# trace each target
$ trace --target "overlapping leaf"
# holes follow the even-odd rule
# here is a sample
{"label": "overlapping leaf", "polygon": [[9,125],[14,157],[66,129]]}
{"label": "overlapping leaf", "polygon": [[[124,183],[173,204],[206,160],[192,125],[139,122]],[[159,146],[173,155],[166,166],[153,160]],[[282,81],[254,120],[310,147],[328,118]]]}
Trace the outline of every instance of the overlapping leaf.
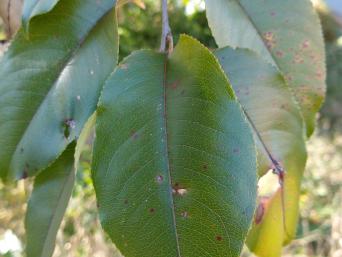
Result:
{"label": "overlapping leaf", "polygon": [[[259,174],[263,174],[279,165],[286,171],[283,196],[280,191],[270,199],[261,198],[259,209],[260,213],[256,212],[256,221],[250,234],[248,242],[250,249],[261,256],[273,256],[272,254],[280,252],[283,243],[293,238],[295,234],[298,216],[298,202],[300,182],[306,162],[306,153],[302,119],[298,108],[292,99],[291,94],[282,76],[277,70],[254,53],[248,50],[242,49],[234,49],[227,47],[215,52],[236,93],[254,130],[255,137],[258,147],[258,160]],[[284,196],[284,211],[282,200]],[[283,224],[284,219],[286,224]]]}
{"label": "overlapping leaf", "polygon": [[94,1],[90,0],[60,0],[53,10],[47,14],[37,17],[30,22],[30,34],[20,31],[3,57],[0,66],[0,174],[2,178],[9,177],[19,178],[34,175],[54,161],[70,142],[77,138],[84,124],[95,109],[103,83],[116,64],[118,44],[117,37],[114,6],[115,0]]}
{"label": "overlapping leaf", "polygon": [[300,106],[302,114],[306,123],[307,135],[310,136],[314,130],[315,116],[321,105],[324,97],[325,89],[325,58],[323,42],[319,20],[312,6],[311,1],[307,0],[298,1],[294,0],[220,0],[214,1],[210,0],[206,0],[206,5],[208,21],[214,36],[219,46],[223,47],[227,46],[248,48],[254,51],[274,65],[282,72],[296,99]]}
{"label": "overlapping leaf", "polygon": [[26,230],[27,242],[26,251],[27,257],[48,257],[52,256],[55,246],[56,235],[71,195],[74,184],[75,176],[74,159],[75,145],[73,142],[58,159],[48,168],[41,173],[36,177],[32,194],[28,203],[25,225]]}
{"label": "overlapping leaf", "polygon": [[100,102],[98,110],[93,166],[93,178],[98,201],[101,221],[106,231],[125,257],[151,257],[238,256],[250,225],[254,209],[256,193],[256,161],[255,150],[251,131],[240,107],[216,59],[207,49],[191,38],[182,36],[178,45],[169,58],[164,54],[145,50],[134,53],[121,64],[106,84]]}

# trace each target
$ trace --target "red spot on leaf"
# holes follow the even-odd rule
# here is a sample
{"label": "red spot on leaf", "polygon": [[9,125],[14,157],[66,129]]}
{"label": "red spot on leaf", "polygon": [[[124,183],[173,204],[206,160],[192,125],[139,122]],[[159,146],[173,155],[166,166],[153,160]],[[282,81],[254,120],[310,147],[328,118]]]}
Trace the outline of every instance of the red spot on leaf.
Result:
{"label": "red spot on leaf", "polygon": [[216,237],[217,242],[218,241],[222,241],[223,240],[222,236],[218,235]]}
{"label": "red spot on leaf", "polygon": [[284,56],[284,53],[283,52],[278,50],[277,52],[276,50],[276,56],[280,58]]}
{"label": "red spot on leaf", "polygon": [[176,89],[178,86],[180,82],[179,80],[176,81],[168,85],[173,89]]}
{"label": "red spot on leaf", "polygon": [[302,48],[305,49],[310,47],[310,44],[309,40],[305,40],[302,44]]}

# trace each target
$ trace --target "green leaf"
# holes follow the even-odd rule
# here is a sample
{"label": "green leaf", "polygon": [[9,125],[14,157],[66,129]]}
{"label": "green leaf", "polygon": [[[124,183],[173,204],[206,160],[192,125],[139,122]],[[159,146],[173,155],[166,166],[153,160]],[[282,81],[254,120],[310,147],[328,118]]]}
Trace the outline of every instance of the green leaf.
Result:
{"label": "green leaf", "polygon": [[91,0],[61,0],[49,14],[39,16],[31,21],[30,34],[25,34],[21,29],[0,63],[0,140],[0,177],[20,178],[34,175],[54,161],[67,145],[78,137],[83,126],[95,109],[104,82],[115,66],[117,60],[118,40],[114,6],[115,0],[103,0],[95,3]]}
{"label": "green leaf", "polygon": [[324,47],[320,24],[310,0],[304,0],[300,1],[294,0],[218,0],[216,1],[206,0],[207,17],[213,34],[219,46],[223,47],[227,46],[248,48],[256,52],[278,68],[282,72],[296,99],[300,106],[302,114],[306,123],[307,135],[310,136],[314,130],[315,120],[315,116],[323,101],[325,90],[325,60]]}
{"label": "green leaf", "polygon": [[100,219],[105,230],[125,257],[157,257],[238,256],[250,225],[254,210],[256,193],[256,155],[252,134],[240,106],[237,102],[230,86],[215,57],[201,44],[187,36],[182,36],[177,47],[169,58],[164,54],[146,50],[136,52],[122,62],[106,84],[97,111],[96,137],[93,161],[93,178],[99,206]]}
{"label": "green leaf", "polygon": [[[250,50],[242,49],[233,49],[226,47],[215,52],[232,85],[253,129],[258,148],[258,169],[261,176],[271,169],[275,169],[278,164],[286,171],[284,186],[284,214],[281,196],[279,192],[269,200],[272,207],[267,209],[254,225],[249,237],[248,244],[251,250],[263,256],[271,256],[277,246],[279,252],[284,242],[288,242],[295,236],[298,217],[298,206],[300,182],[304,171],[307,156],[305,146],[303,123],[300,113],[282,76],[276,69]],[[258,248],[267,249],[268,254],[260,254]],[[266,248],[264,243],[268,240],[272,242]],[[286,225],[283,224],[283,215],[285,219]],[[275,222],[280,225],[275,226]]]}
{"label": "green leaf", "polygon": [[59,158],[48,168],[41,173],[36,177],[32,194],[28,203],[26,218],[25,222],[27,241],[26,252],[28,257],[47,257],[52,256],[54,249],[57,232],[63,217],[73,189],[75,177],[74,158],[75,143],[69,145],[69,146]]}
{"label": "green leaf", "polygon": [[29,23],[32,18],[39,15],[44,14],[52,10],[52,8],[56,5],[59,0],[25,0],[24,3],[22,11],[22,21],[24,29],[28,30]]}
{"label": "green leaf", "polygon": [[82,131],[77,141],[77,145],[75,151],[75,169],[77,169],[79,164],[79,160],[83,151],[87,144],[89,144],[89,138],[93,136],[95,131],[96,116],[96,112],[94,112],[89,118],[87,122],[86,122]]}

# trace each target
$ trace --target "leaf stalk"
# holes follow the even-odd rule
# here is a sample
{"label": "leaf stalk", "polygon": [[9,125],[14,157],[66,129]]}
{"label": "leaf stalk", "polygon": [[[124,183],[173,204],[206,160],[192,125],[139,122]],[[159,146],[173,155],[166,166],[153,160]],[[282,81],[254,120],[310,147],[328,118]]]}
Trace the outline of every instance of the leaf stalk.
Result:
{"label": "leaf stalk", "polygon": [[168,9],[168,5],[167,0],[161,0],[162,10],[162,32],[161,39],[160,52],[167,52],[169,55],[173,50],[173,38],[171,30],[169,23]]}

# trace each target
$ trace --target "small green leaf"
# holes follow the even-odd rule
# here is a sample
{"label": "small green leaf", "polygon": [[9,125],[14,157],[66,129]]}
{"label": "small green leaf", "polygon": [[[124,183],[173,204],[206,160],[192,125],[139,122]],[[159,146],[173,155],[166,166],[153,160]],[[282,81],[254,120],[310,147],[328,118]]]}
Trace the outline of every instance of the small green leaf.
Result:
{"label": "small green leaf", "polygon": [[24,3],[22,13],[22,20],[23,26],[25,30],[28,30],[30,20],[34,17],[48,12],[52,10],[52,8],[56,5],[59,0],[25,0]]}
{"label": "small green leaf", "polygon": [[55,243],[57,232],[63,217],[73,189],[75,177],[74,161],[75,143],[69,145],[69,146],[59,158],[49,167],[36,177],[32,194],[28,203],[26,218],[25,222],[27,241],[26,252],[28,257],[48,257],[52,256],[55,247]]}
{"label": "small green leaf", "polygon": [[91,0],[61,0],[52,11],[36,18],[31,21],[29,36],[20,30],[10,47],[3,57],[0,66],[0,146],[0,177],[18,178],[35,175],[54,161],[67,145],[78,137],[84,124],[95,110],[103,83],[112,71],[116,64],[118,51],[118,40],[114,6],[116,0],[104,0],[95,2]]}
{"label": "small green leaf", "polygon": [[100,219],[105,230],[125,257],[158,257],[239,256],[254,212],[256,192],[256,156],[254,142],[249,126],[226,78],[214,56],[198,42],[186,36],[182,36],[176,48],[169,58],[164,54],[146,50],[136,52],[121,63],[106,84],[97,111],[96,137],[93,161],[93,179],[99,206]]}
{"label": "small green leaf", "polygon": [[[259,174],[262,175],[279,164],[285,171],[284,194],[284,211],[280,191],[268,201],[269,208],[259,205],[263,210],[262,216],[256,217],[257,221],[254,225],[247,242],[250,249],[261,256],[269,256],[281,250],[283,243],[289,242],[295,235],[298,217],[298,204],[300,182],[304,171],[307,156],[305,146],[303,123],[298,107],[292,99],[292,96],[281,74],[273,67],[252,51],[244,49],[233,49],[226,47],[215,52],[232,85],[253,129],[258,148],[258,162]],[[284,216],[286,225],[282,224]],[[263,248],[262,255],[259,248]],[[271,242],[265,245],[266,240]]]}
{"label": "small green leaf", "polygon": [[89,118],[87,122],[86,122],[82,131],[77,141],[77,143],[75,151],[75,169],[77,170],[79,164],[79,160],[82,153],[86,145],[89,144],[89,138],[93,136],[95,131],[96,113],[95,111]]}
{"label": "small green leaf", "polygon": [[214,1],[210,0],[206,0],[206,5],[208,21],[216,41],[220,47],[230,46],[247,48],[253,50],[269,62],[274,65],[282,72],[296,99],[300,106],[306,125],[307,135],[310,136],[314,130],[315,120],[315,116],[323,101],[325,93],[325,59],[324,46],[320,23],[310,0],[218,0]]}

